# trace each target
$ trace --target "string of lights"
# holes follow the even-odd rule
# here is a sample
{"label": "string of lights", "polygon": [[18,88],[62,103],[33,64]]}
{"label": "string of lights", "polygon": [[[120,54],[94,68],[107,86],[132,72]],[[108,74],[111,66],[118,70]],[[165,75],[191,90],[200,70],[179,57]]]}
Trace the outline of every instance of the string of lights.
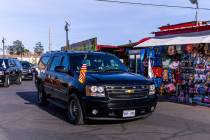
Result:
{"label": "string of lights", "polygon": [[180,6],[171,5],[159,4],[146,3],[136,2],[121,1],[115,0],[97,0],[95,1],[103,2],[112,3],[125,4],[134,5],[149,6],[158,7],[173,8],[187,9],[198,10],[206,10],[210,11],[210,10],[209,8],[195,7]]}

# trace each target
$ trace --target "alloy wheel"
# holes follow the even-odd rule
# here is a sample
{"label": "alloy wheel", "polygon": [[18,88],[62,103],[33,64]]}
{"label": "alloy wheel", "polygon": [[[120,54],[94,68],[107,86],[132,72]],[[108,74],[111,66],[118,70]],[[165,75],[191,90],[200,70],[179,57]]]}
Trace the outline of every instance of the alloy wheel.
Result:
{"label": "alloy wheel", "polygon": [[70,115],[72,118],[72,119],[76,119],[78,116],[78,112],[79,114],[78,109],[78,104],[77,103],[73,98],[70,103],[70,105],[69,109]]}

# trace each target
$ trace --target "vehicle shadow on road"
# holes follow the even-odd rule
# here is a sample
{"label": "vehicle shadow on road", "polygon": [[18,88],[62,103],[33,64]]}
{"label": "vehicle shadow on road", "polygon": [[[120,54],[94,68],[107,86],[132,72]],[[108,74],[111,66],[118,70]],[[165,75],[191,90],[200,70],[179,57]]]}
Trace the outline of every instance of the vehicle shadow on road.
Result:
{"label": "vehicle shadow on road", "polygon": [[36,97],[37,92],[35,91],[28,91],[26,92],[16,92],[16,94],[20,97],[25,100],[24,104],[29,105],[35,105],[37,106],[41,109],[47,112],[52,115],[57,117],[58,118],[66,121],[67,120],[66,118],[66,114],[65,110],[62,109],[58,107],[51,104],[47,105],[49,106],[43,107],[39,106],[37,103],[37,95]]}
{"label": "vehicle shadow on road", "polygon": [[[24,104],[29,105],[35,105],[39,107],[41,109],[49,113],[49,114],[54,116],[65,121],[67,121],[67,117],[66,110],[60,108],[52,104],[47,105],[46,107],[42,107],[37,104],[37,92],[35,91],[28,91],[26,92],[16,92],[16,94],[20,97],[25,100]],[[90,122],[90,120],[85,123],[88,125],[102,125],[117,124],[129,122],[135,121],[136,120],[124,121],[95,121],[91,120]]]}

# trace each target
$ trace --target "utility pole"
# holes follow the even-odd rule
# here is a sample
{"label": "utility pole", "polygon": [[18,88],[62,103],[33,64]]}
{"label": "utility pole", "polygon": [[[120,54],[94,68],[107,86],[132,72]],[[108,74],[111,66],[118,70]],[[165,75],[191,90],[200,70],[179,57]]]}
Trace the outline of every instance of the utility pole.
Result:
{"label": "utility pole", "polygon": [[52,42],[51,41],[51,28],[49,28],[49,49],[48,47],[49,51],[51,51]]}
{"label": "utility pole", "polygon": [[66,21],[64,22],[66,22],[65,26],[66,36],[66,46],[67,50],[70,49],[69,41],[68,34],[70,24]]}
{"label": "utility pole", "polygon": [[2,41],[3,45],[3,58],[5,58],[5,40],[7,40],[3,37]]}
{"label": "utility pole", "polygon": [[24,50],[24,46],[21,41],[20,45],[21,53],[20,51],[21,57],[21,62],[23,60]]}
{"label": "utility pole", "polygon": [[190,0],[191,3],[196,5],[196,13],[195,18],[197,26],[198,24],[198,13],[199,7],[198,0]]}
{"label": "utility pole", "polygon": [[196,12],[196,23],[198,26],[198,10],[199,8],[198,1],[196,1],[196,9],[197,7]]}

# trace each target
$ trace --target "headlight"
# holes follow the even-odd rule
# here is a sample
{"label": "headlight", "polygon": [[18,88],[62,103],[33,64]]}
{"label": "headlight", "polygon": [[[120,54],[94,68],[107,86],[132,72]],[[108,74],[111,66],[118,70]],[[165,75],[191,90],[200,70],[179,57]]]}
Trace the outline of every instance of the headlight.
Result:
{"label": "headlight", "polygon": [[149,88],[149,95],[154,95],[155,93],[155,85],[150,85]]}
{"label": "headlight", "polygon": [[86,86],[86,96],[99,97],[105,97],[105,93],[104,88],[103,86]]}

